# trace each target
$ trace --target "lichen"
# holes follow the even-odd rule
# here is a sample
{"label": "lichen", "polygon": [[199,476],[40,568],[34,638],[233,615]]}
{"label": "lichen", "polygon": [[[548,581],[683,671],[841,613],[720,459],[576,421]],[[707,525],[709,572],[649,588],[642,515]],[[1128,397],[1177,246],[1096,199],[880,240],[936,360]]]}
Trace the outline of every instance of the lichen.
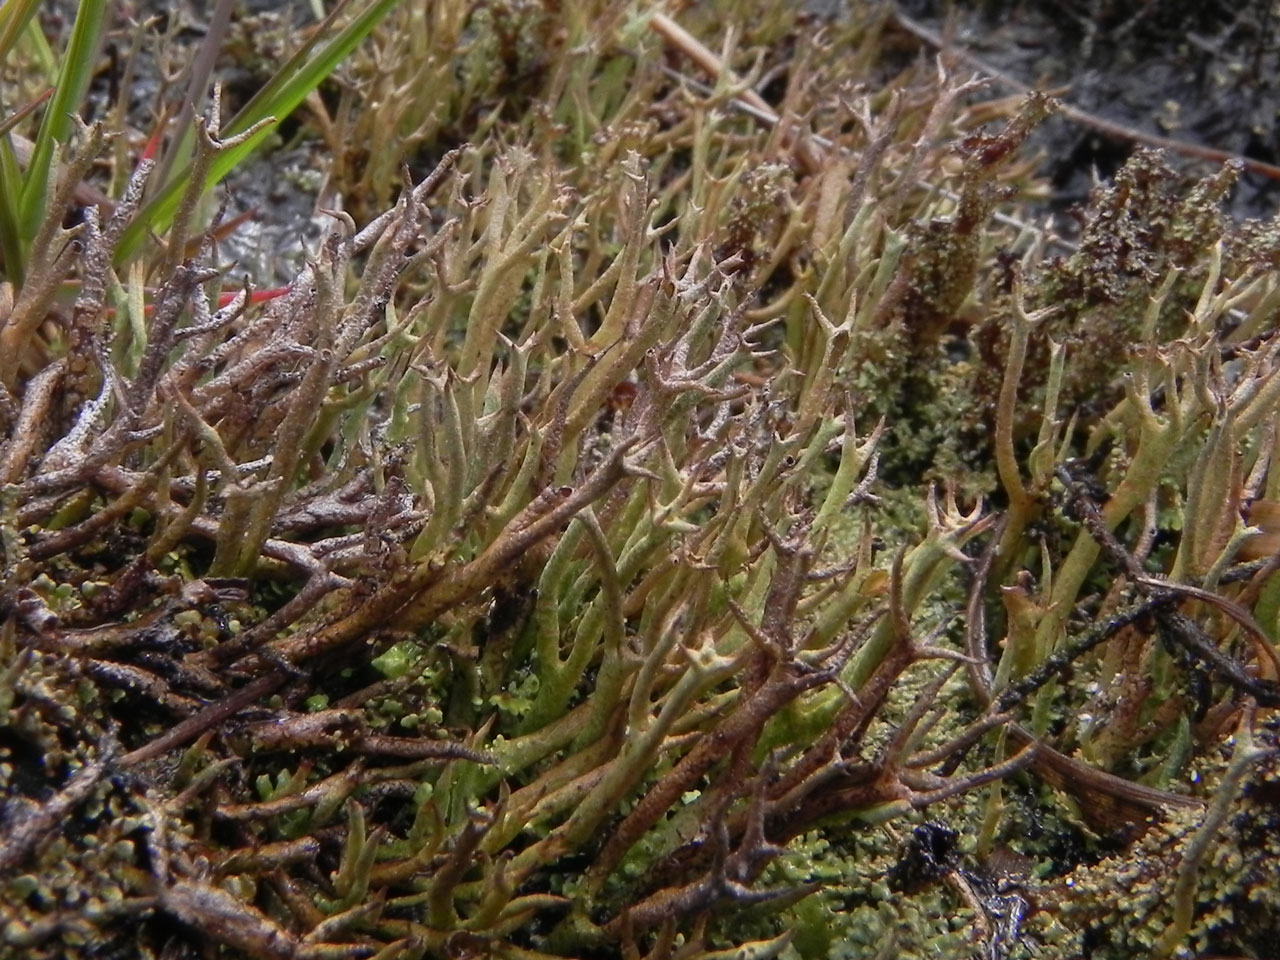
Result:
{"label": "lichen", "polygon": [[[1233,223],[1218,210],[1235,170],[1187,182],[1160,156],[1143,151],[1092,194],[1073,242],[1021,218],[1041,190],[1022,146],[1051,101],[982,103],[979,86],[917,63],[885,87],[884,12],[858,9],[817,39],[788,4],[702,4],[681,20],[604,3],[457,3],[405,5],[311,105],[343,208],[290,285],[258,298],[231,282],[195,185],[167,236],[120,248],[146,186],[144,163],[115,216],[10,281],[0,370],[1,478],[0,780],[6,798],[0,846],[0,954],[39,957],[186,954],[263,957],[1053,957],[1264,953],[1278,913],[1265,872],[1275,849],[1275,556],[1277,226]],[[216,97],[195,162],[225,165],[239,146],[219,133]],[[68,148],[69,168],[87,177],[104,145],[90,129]],[[64,210],[51,210],[44,247],[63,231]],[[697,84],[681,54],[716,74]]]}

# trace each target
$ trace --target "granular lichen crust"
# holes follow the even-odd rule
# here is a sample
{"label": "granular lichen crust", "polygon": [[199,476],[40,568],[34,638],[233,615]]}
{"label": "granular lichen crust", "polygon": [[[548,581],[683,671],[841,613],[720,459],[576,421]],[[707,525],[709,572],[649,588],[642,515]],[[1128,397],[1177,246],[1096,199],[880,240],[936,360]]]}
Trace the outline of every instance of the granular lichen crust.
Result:
{"label": "granular lichen crust", "polygon": [[[1168,158],[1142,150],[1092,192],[1073,240],[1034,220],[1045,186],[1024,143],[1054,109],[1049,97],[995,99],[949,60],[904,59],[892,10],[856,5],[822,31],[799,8],[750,0],[664,12],[608,3],[451,2],[360,6],[369,41],[309,97],[290,155],[326,159],[325,232],[286,286],[245,290],[204,188],[243,160],[256,134],[217,113],[244,91],[225,89],[190,129],[190,162],[154,172],[141,144],[84,126],[52,155],[63,178],[24,232],[0,202],[0,612],[0,957],[347,958],[1082,957],[1265,955],[1276,931],[1276,763],[1280,358],[1276,224],[1235,224],[1219,210],[1237,170],[1183,175]],[[185,23],[179,10],[163,35],[147,24],[119,36],[167,64]],[[112,205],[82,209],[75,184],[113,192]],[[152,177],[174,183],[166,217],[154,215]],[[38,68],[39,51],[17,46],[13,76]],[[273,31],[252,66],[269,71],[282,37]],[[182,120],[163,83],[151,114]]]}
{"label": "granular lichen crust", "polygon": [[[1204,811],[1187,810],[1173,813],[1147,830],[1139,841],[1114,855],[1059,877],[1038,892],[1038,910],[1027,926],[1029,934],[1049,940],[1063,956],[1125,957],[1150,952],[1175,922],[1176,886],[1192,845],[1204,827]],[[1272,879],[1280,844],[1276,841],[1277,815],[1274,797],[1279,769],[1273,759],[1260,765],[1245,790],[1231,801],[1222,827],[1214,835],[1211,850],[1195,872],[1192,900],[1194,907],[1190,928],[1171,956],[1266,955],[1276,934],[1276,918],[1280,900]]]}

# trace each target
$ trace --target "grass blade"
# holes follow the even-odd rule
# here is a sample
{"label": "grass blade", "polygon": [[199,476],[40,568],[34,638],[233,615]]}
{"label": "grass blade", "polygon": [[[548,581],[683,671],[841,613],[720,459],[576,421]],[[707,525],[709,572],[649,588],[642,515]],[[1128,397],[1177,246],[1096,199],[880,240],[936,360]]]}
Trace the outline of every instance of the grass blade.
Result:
{"label": "grass blade", "polygon": [[23,236],[28,240],[36,234],[44,215],[48,186],[55,174],[49,168],[54,142],[65,143],[70,137],[73,127],[72,115],[77,112],[90,84],[109,6],[106,0],[81,0],[69,44],[62,58],[62,66],[55,91],[46,111],[36,140],[19,203],[19,212]]}
{"label": "grass blade", "polygon": [[[212,163],[204,185],[206,189],[218,183],[250,155],[365,38],[373,28],[401,0],[374,0],[366,8],[311,58],[305,56],[317,42],[320,34],[289,61],[272,79],[223,129],[222,134],[226,138],[242,133],[263,120],[272,121],[236,147],[219,153]],[[190,171],[188,166],[144,207],[126,230],[117,251],[116,263],[125,262],[134,254],[149,230],[163,230],[177,211]]]}
{"label": "grass blade", "polygon": [[[250,99],[226,126],[226,133],[233,136],[247,129],[257,122],[279,112],[273,106],[279,104],[286,95],[286,88],[298,78],[311,72],[309,59],[324,37],[328,35],[339,18],[355,0],[340,0],[325,20],[315,28],[305,43],[297,49],[273,76]],[[394,5],[394,0],[379,14],[374,10],[383,0],[375,0],[373,6],[357,17],[343,32],[357,28],[360,20],[372,13],[376,18],[369,28]],[[368,31],[364,30],[341,56],[319,75],[314,78],[313,88],[323,80],[345,56],[349,54]],[[334,39],[334,44],[342,42],[341,34]]]}
{"label": "grass blade", "polygon": [[20,221],[16,201],[20,193],[22,182],[21,169],[9,137],[4,135],[0,140],[0,251],[4,259],[4,278],[19,288],[25,276],[25,258]]}
{"label": "grass blade", "polygon": [[0,6],[0,62],[6,58],[43,0],[9,0]]}

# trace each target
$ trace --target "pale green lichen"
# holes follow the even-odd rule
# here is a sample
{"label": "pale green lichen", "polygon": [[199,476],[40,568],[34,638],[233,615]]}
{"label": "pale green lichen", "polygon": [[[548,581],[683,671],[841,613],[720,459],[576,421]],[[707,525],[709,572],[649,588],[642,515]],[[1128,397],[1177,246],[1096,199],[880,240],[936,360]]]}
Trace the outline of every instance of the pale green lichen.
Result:
{"label": "pale green lichen", "polygon": [[[1238,556],[1261,536],[1244,529],[1245,499],[1280,500],[1275,472],[1277,228],[1229,223],[1217,210],[1231,171],[1188,185],[1144,152],[1094,193],[1076,249],[992,218],[1038,190],[1018,147],[1050,106],[1037,96],[982,133],[960,133],[976,91],[932,70],[908,69],[892,94],[866,88],[881,48],[882,14],[859,9],[799,61],[772,52],[802,30],[786,5],[738,4],[724,54],[735,68],[789,67],[784,123],[762,123],[732,103],[750,84],[725,72],[709,93],[662,70],[670,24],[607,4],[455,3],[404,6],[333,103],[315,98],[349,204],[295,283],[270,303],[227,303],[209,251],[149,250],[150,275],[114,277],[138,308],[76,359],[74,390],[59,391],[70,357],[52,325],[27,325],[35,294],[18,290],[25,341],[0,402],[6,433],[0,771],[6,793],[2,953],[47,957],[197,948],[222,956],[389,956],[928,957],[1258,953],[1278,908],[1261,871],[1275,851],[1271,761],[1224,778],[1219,755],[1233,735],[1274,750],[1275,730],[1248,702],[1276,705],[1271,643],[1280,594],[1273,572]],[[719,47],[728,7],[690,9],[683,25]],[[80,279],[78,261],[38,264],[28,284]],[[363,162],[373,128],[401,133],[396,150]],[[395,166],[427,158],[425,181],[400,184]],[[85,237],[92,263],[113,262],[102,235]],[[924,865],[918,836],[951,838]],[[208,138],[209,163],[230,148]]]}

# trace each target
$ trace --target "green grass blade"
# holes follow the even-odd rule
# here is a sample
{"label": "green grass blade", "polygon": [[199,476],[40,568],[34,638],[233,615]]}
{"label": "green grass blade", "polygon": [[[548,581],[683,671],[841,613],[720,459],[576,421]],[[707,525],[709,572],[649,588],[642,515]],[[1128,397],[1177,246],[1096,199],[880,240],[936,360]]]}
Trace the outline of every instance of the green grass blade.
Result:
{"label": "green grass blade", "polygon": [[58,73],[60,65],[60,60],[51,47],[38,19],[33,17],[27,24],[26,34],[31,50],[31,55],[50,83],[54,81]]}
{"label": "green grass blade", "polygon": [[[223,129],[223,137],[235,136],[264,120],[272,121],[236,147],[219,154],[212,164],[204,185],[206,189],[218,183],[252,153],[367,36],[378,22],[398,4],[401,0],[374,0],[365,9],[313,56],[307,57],[311,45],[296,53],[268,83]],[[164,230],[179,206],[190,172],[189,166],[142,209],[126,230],[117,249],[117,264],[125,262],[133,255],[149,230]]]}
{"label": "green grass blade", "polygon": [[[277,105],[289,96],[288,87],[300,81],[307,83],[304,93],[319,85],[355,47],[372,28],[398,1],[376,0],[333,40],[329,46],[311,61],[313,52],[330,32],[337,20],[355,0],[341,0],[310,36],[225,126],[225,133],[230,136],[240,133],[267,117],[278,115]],[[349,31],[356,31],[353,42],[346,43],[344,51],[334,50],[335,45],[344,43],[343,36]],[[332,61],[321,70],[320,59]],[[373,18],[363,29],[361,23],[367,17]],[[334,58],[329,54],[330,50],[341,55]]]}
{"label": "green grass blade", "polygon": [[22,175],[20,166],[8,136],[2,136],[0,140],[0,251],[4,259],[3,277],[19,288],[25,276],[25,250],[16,201],[22,187]]}
{"label": "green grass blade", "polygon": [[48,187],[54,174],[49,168],[54,142],[66,143],[74,127],[72,116],[78,111],[90,84],[109,6],[106,0],[81,0],[69,44],[62,58],[62,66],[54,94],[45,113],[35,144],[19,204],[19,211],[24,237],[29,239],[35,235],[44,216]]}
{"label": "green grass blade", "polygon": [[8,0],[0,6],[0,61],[4,60],[11,51],[34,14],[41,4],[42,0]]}

